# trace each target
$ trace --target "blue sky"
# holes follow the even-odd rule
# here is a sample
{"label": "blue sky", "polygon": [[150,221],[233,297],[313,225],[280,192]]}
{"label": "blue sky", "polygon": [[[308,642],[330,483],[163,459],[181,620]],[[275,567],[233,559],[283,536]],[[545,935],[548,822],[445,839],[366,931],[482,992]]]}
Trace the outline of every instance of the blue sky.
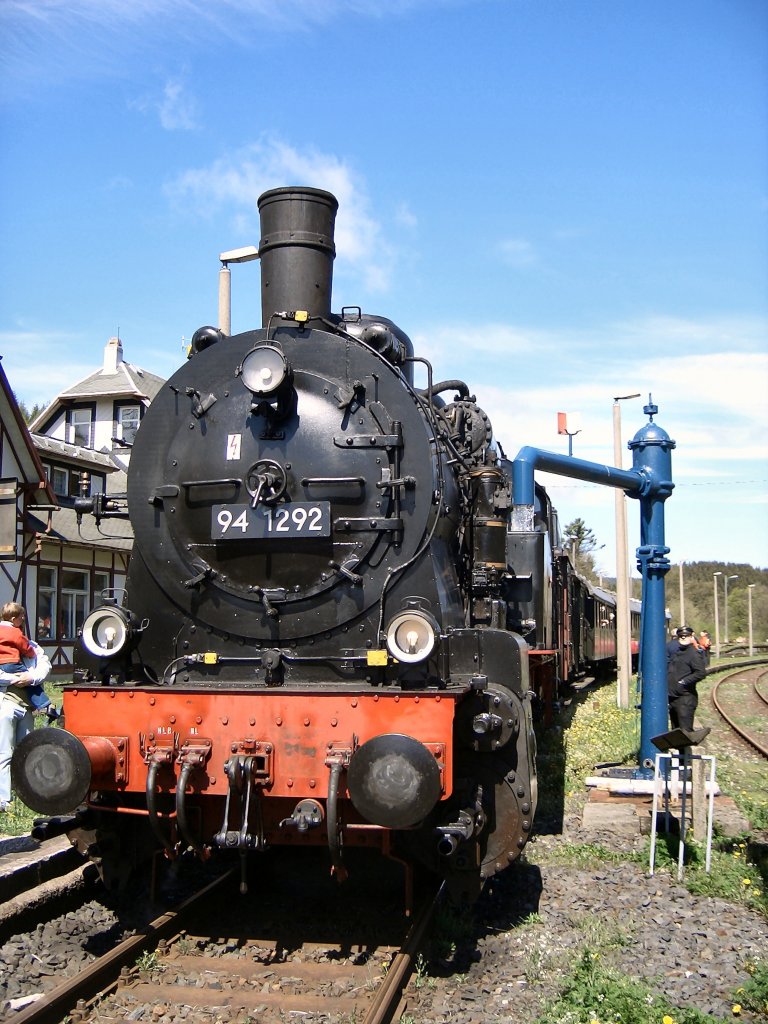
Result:
{"label": "blue sky", "polygon": [[[710,559],[768,566],[768,6],[758,0],[218,0],[3,0],[0,9],[0,354],[13,389],[28,404],[47,400],[100,365],[106,340],[120,331],[126,359],[166,377],[183,361],[183,339],[217,318],[218,253],[259,241],[256,197],[267,188],[298,183],[327,188],[339,197],[333,309],[353,304],[395,320],[434,364],[436,378],[463,377],[488,413],[508,456],[526,444],[567,453],[568,439],[557,434],[557,411],[581,414],[574,456],[613,464],[612,397],[641,391],[643,399],[622,403],[623,445],[645,422],[641,407],[652,392],[660,423],[678,444],[673,456],[674,494],[665,507],[672,562]],[[580,515],[598,536],[602,570],[615,572],[613,490],[559,478],[544,478],[565,523]],[[232,267],[233,332],[260,326],[258,263]],[[639,543],[637,502],[628,501],[630,550]]]}

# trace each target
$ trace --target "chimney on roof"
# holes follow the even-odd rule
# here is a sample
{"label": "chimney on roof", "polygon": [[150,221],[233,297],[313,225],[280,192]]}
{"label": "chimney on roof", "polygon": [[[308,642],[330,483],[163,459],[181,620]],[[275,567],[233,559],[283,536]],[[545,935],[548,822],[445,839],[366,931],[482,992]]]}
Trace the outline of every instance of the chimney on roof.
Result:
{"label": "chimney on roof", "polygon": [[105,347],[104,354],[103,374],[115,374],[119,365],[123,360],[123,353],[121,340],[117,337],[111,337]]}

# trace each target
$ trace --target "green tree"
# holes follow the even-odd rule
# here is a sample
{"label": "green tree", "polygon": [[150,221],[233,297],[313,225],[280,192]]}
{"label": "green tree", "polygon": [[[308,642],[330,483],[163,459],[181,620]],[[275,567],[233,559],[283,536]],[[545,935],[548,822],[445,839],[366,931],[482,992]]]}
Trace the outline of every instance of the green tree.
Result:
{"label": "green tree", "polygon": [[599,577],[596,571],[595,558],[594,552],[598,549],[597,539],[592,531],[581,518],[576,518],[564,527],[564,544],[571,553],[574,564],[578,572],[592,582],[598,582]]}
{"label": "green tree", "polygon": [[[768,643],[768,570],[741,563],[695,562],[672,565],[666,577],[666,604],[672,617],[672,625],[680,625],[683,617],[698,632],[705,628],[715,640],[714,594],[717,587],[719,621],[721,641],[725,641],[725,591],[722,576],[737,577],[729,580],[728,597],[728,614],[730,639],[747,638],[749,623],[749,602],[748,590],[751,586],[753,641],[755,645]],[[681,574],[683,583],[684,617],[681,611],[680,590]]]}
{"label": "green tree", "polygon": [[45,404],[35,403],[30,409],[23,401],[16,399],[22,416],[27,424],[31,423],[47,406]]}

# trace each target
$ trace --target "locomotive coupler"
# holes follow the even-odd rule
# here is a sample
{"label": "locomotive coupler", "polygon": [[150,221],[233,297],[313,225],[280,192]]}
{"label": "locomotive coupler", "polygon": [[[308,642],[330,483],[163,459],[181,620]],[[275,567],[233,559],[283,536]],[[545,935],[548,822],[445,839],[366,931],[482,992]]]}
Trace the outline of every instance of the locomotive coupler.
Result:
{"label": "locomotive coupler", "polygon": [[[244,896],[248,890],[246,872],[248,851],[265,849],[265,842],[259,794],[256,795],[256,827],[254,832],[249,831],[251,797],[257,785],[261,784],[262,757],[241,754],[230,758],[226,761],[224,767],[229,783],[221,829],[214,837],[215,844],[221,848],[239,850],[241,871],[240,891]],[[240,807],[240,830],[229,829],[231,805],[235,794]]]}
{"label": "locomotive coupler", "polygon": [[332,872],[340,883],[345,881],[349,874],[342,858],[342,830],[338,806],[338,796],[342,773],[349,767],[352,755],[357,746],[357,739],[354,735],[350,746],[329,745],[325,763],[330,768],[328,785],[327,808],[327,828],[329,851],[331,859]]}

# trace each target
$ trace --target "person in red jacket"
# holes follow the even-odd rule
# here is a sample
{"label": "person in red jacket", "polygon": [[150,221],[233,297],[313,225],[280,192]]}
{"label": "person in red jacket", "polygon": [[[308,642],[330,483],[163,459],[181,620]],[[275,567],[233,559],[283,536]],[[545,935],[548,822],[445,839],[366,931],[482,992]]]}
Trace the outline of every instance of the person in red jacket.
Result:
{"label": "person in red jacket", "polygon": [[711,639],[709,633],[706,631],[702,630],[699,637],[699,647],[705,658],[705,662],[708,666],[710,662],[711,654]]}
{"label": "person in red jacket", "polygon": [[[6,692],[9,686],[19,686],[17,676],[28,671],[23,658],[35,660],[37,651],[22,631],[25,619],[24,607],[15,602],[7,602],[0,611],[0,692]],[[23,692],[19,692],[34,712],[50,708],[51,702],[41,685],[22,683]],[[57,712],[49,711],[49,718],[57,717]]]}

